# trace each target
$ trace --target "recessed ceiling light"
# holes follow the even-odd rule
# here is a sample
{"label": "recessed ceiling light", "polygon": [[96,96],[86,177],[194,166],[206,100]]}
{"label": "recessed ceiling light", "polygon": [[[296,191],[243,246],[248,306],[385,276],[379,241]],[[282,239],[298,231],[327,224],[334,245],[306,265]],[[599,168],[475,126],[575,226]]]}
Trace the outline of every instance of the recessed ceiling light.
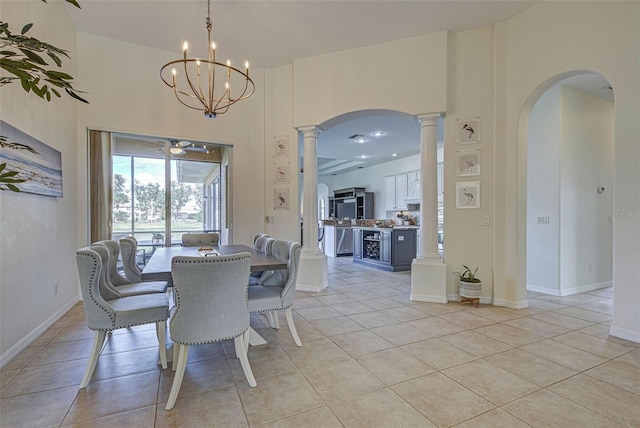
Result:
{"label": "recessed ceiling light", "polygon": [[358,143],[362,144],[368,141],[365,138],[361,137],[355,140]]}
{"label": "recessed ceiling light", "polygon": [[360,155],[359,158],[361,159],[365,159],[369,157],[370,156],[364,155]]}
{"label": "recessed ceiling light", "polygon": [[397,153],[393,153],[392,156],[395,157],[397,156]]}
{"label": "recessed ceiling light", "polygon": [[385,132],[379,131],[374,131],[371,135],[375,137],[379,137],[385,134],[383,133]]}

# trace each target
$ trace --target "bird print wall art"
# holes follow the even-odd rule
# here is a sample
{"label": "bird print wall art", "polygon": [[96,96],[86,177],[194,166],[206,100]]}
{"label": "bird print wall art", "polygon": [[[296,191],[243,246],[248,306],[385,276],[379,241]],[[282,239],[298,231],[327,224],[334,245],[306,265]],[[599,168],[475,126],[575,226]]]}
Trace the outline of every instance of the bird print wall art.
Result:
{"label": "bird print wall art", "polygon": [[480,149],[459,149],[457,152],[457,176],[467,176],[480,175]]}
{"label": "bird print wall art", "polygon": [[480,196],[480,182],[475,181],[473,182],[460,182],[456,183],[456,208],[479,208],[480,206],[479,202]]}
{"label": "bird print wall art", "polygon": [[479,135],[480,121],[478,117],[477,118],[469,119],[468,120],[458,119],[457,124],[457,138],[459,144],[466,144],[479,143],[480,141]]}
{"label": "bird print wall art", "polygon": [[273,206],[274,210],[289,210],[289,189],[285,188],[281,189],[277,188],[274,192]]}

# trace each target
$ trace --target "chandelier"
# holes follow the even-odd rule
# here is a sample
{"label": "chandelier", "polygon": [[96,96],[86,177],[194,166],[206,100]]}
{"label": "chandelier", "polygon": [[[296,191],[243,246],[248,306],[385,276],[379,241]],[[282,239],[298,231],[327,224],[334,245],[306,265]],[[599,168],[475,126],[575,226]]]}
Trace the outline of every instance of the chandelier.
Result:
{"label": "chandelier", "polygon": [[186,40],[183,45],[183,58],[165,64],[160,71],[160,75],[164,83],[172,89],[178,101],[187,107],[204,112],[205,117],[214,118],[219,114],[225,114],[231,105],[248,98],[253,94],[255,87],[253,80],[249,76],[249,65],[247,60],[244,65],[244,71],[232,66],[229,59],[226,63],[216,62],[216,45],[211,39],[212,25],[210,17],[210,0],[207,0],[207,12],[206,25],[208,36],[208,59],[194,58],[188,58],[188,44]]}

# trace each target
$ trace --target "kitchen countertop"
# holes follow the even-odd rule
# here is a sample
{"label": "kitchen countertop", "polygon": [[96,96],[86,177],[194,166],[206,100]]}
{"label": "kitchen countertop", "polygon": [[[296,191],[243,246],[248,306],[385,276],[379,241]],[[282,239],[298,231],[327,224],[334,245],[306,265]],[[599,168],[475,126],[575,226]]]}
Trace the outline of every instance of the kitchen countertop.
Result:
{"label": "kitchen countertop", "polygon": [[395,225],[386,227],[364,226],[352,226],[353,228],[364,229],[385,229],[406,230],[416,230],[420,228],[420,226],[414,225]]}

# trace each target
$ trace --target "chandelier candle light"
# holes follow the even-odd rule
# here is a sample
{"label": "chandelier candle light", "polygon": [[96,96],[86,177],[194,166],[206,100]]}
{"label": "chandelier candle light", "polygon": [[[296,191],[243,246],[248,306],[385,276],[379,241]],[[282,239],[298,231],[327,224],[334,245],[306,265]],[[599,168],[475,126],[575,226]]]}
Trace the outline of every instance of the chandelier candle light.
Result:
{"label": "chandelier candle light", "polygon": [[[187,107],[204,112],[205,117],[214,118],[219,114],[225,114],[231,105],[248,98],[253,94],[255,87],[253,80],[249,76],[249,62],[245,61],[245,71],[232,67],[229,59],[225,64],[216,61],[216,45],[211,39],[212,25],[210,17],[210,0],[207,0],[207,13],[206,24],[208,35],[208,59],[188,58],[188,44],[186,40],[183,45],[183,59],[172,61],[164,65],[159,72],[164,83],[172,89],[178,101]],[[232,96],[232,87],[242,89],[239,95]],[[176,66],[184,70],[184,78],[178,79],[181,75],[176,68]],[[180,79],[180,89],[177,83]],[[203,82],[206,87],[202,87]]]}

